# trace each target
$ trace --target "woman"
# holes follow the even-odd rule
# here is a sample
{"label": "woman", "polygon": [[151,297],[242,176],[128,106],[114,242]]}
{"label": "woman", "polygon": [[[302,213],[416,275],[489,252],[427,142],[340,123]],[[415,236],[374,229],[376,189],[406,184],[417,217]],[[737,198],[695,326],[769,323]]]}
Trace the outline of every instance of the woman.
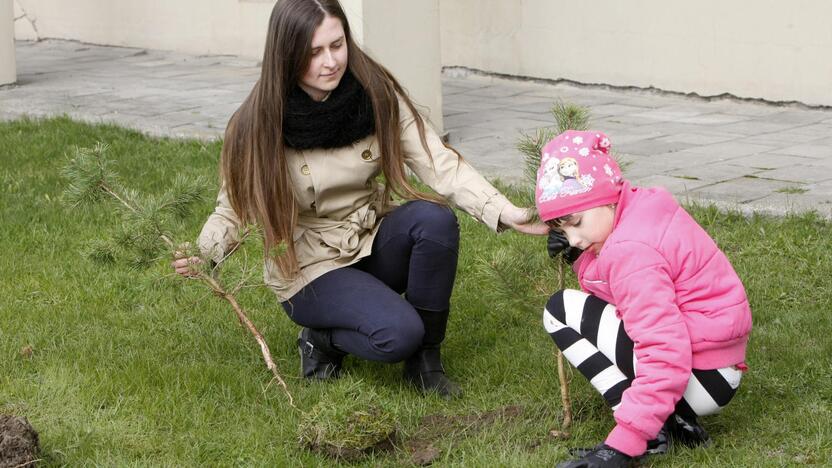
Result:
{"label": "woman", "polygon": [[[240,226],[256,222],[265,232],[265,283],[275,291],[289,317],[303,327],[298,337],[302,375],[313,380],[338,377],[346,353],[381,362],[405,361],[404,378],[423,392],[435,391],[445,398],[460,394],[459,387],[446,377],[440,359],[456,268],[459,231],[453,212],[444,204],[444,199],[464,210],[496,231],[501,225],[529,233],[545,234],[546,226],[528,225],[530,213],[513,205],[454,152],[446,147],[420,116],[394,76],[355,46],[343,11],[337,0],[280,0],[272,11],[260,79],[228,124],[221,159],[222,186],[216,207],[197,240],[204,255],[219,264],[234,245]],[[406,180],[405,166],[442,197],[421,193]],[[200,262],[193,257],[174,261],[176,272],[188,275],[188,263]],[[392,193],[413,201],[394,207]]]}

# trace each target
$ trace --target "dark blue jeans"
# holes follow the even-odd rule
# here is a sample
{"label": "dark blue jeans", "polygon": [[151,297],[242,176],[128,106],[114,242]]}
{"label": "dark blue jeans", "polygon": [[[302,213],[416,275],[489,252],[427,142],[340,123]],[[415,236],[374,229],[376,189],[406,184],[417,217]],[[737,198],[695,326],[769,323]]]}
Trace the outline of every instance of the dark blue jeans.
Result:
{"label": "dark blue jeans", "polygon": [[459,228],[453,211],[448,207],[425,201],[411,201],[395,209],[383,219],[373,245],[372,254],[353,265],[329,272],[316,279],[282,305],[291,320],[302,326],[317,329],[332,329],[332,342],[342,350],[369,360],[389,362],[397,362],[411,356],[422,344],[426,329],[419,312],[443,315],[442,328],[443,337],[456,272],[459,240]]}

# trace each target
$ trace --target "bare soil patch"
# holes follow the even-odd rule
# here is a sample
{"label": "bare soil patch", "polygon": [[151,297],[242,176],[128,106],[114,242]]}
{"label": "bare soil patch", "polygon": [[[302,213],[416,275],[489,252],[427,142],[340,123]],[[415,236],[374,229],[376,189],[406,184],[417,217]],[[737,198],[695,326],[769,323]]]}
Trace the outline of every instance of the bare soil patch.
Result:
{"label": "bare soil patch", "polygon": [[498,421],[515,419],[522,416],[523,407],[518,405],[512,405],[499,408],[491,411],[460,415],[444,415],[440,414],[428,415],[422,418],[418,428],[412,436],[403,442],[404,448],[410,455],[410,460],[413,464],[421,466],[430,465],[439,458],[442,454],[438,446],[440,441],[449,437],[465,437],[475,432],[482,430]]}
{"label": "bare soil patch", "polygon": [[39,447],[38,434],[25,418],[6,414],[0,414],[0,468],[15,468],[32,467],[36,465]]}

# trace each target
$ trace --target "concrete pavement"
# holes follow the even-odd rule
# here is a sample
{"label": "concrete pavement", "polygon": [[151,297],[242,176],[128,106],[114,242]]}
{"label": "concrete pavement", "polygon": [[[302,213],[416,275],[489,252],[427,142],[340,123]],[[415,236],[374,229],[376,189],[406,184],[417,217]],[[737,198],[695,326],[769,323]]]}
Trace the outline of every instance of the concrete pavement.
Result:
{"label": "concrete pavement", "polygon": [[[625,165],[625,175],[639,185],[663,185],[680,199],[713,202],[723,207],[778,214],[794,211],[814,210],[832,219],[832,109],[811,109],[795,105],[786,106],[730,99],[705,99],[644,90],[624,90],[483,76],[463,70],[449,69],[443,74],[444,120],[451,144],[485,175],[516,183],[523,178],[523,158],[515,148],[519,135],[552,125],[551,107],[556,100],[587,106],[592,114],[592,128],[606,132]],[[154,135],[208,139],[221,137],[227,120],[247,94],[260,72],[257,61],[227,56],[191,56],[170,52],[51,41],[17,43],[18,84],[0,88],[0,119],[62,115],[89,122],[112,122]]]}

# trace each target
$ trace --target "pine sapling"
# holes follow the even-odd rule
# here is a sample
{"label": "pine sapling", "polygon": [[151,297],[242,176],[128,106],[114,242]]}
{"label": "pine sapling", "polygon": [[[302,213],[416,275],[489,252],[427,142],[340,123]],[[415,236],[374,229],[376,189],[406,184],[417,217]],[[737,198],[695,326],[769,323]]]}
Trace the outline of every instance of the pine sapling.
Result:
{"label": "pine sapling", "polygon": [[[590,115],[588,108],[562,102],[556,102],[551,111],[555,121],[555,126],[551,128],[540,129],[533,135],[523,134],[518,141],[517,148],[523,155],[525,163],[525,173],[531,189],[526,192],[533,194],[543,147],[548,141],[567,130],[585,130],[589,129]],[[557,369],[562,403],[563,419],[560,431],[553,431],[554,434],[560,437],[568,436],[568,430],[572,422],[572,406],[569,391],[569,378],[567,374],[562,352],[558,349],[556,353]],[[565,261],[561,255],[555,259],[556,282],[559,290],[564,289],[564,267]]]}
{"label": "pine sapling", "polygon": [[[176,177],[170,189],[159,197],[143,196],[134,190],[124,187],[106,156],[107,146],[99,143],[92,148],[77,148],[64,167],[63,174],[69,183],[64,193],[64,199],[70,206],[91,205],[109,200],[123,222],[117,232],[109,239],[99,239],[92,244],[88,253],[91,258],[111,263],[125,256],[133,268],[146,267],[162,259],[196,257],[201,258],[202,263],[191,265],[191,278],[207,286],[213,294],[230,304],[240,323],[247,328],[259,346],[266,365],[273,375],[272,382],[277,381],[287,396],[290,406],[295,407],[293,398],[272,357],[267,343],[238,302],[235,295],[245,284],[247,275],[236,285],[230,289],[221,283],[216,274],[217,265],[204,258],[188,243],[175,243],[171,229],[189,214],[192,207],[197,203],[205,200],[204,188],[212,185],[202,178],[187,178],[180,175]],[[225,258],[238,249],[248,239],[258,234],[254,227],[245,227],[234,247]]]}
{"label": "pine sapling", "polygon": [[567,130],[585,130],[589,129],[590,115],[589,110],[585,107],[564,103],[560,101],[554,104],[551,110],[555,123],[554,127],[538,129],[533,135],[521,134],[517,144],[518,149],[524,157],[526,178],[535,186],[537,171],[540,165],[542,148],[548,141]]}

